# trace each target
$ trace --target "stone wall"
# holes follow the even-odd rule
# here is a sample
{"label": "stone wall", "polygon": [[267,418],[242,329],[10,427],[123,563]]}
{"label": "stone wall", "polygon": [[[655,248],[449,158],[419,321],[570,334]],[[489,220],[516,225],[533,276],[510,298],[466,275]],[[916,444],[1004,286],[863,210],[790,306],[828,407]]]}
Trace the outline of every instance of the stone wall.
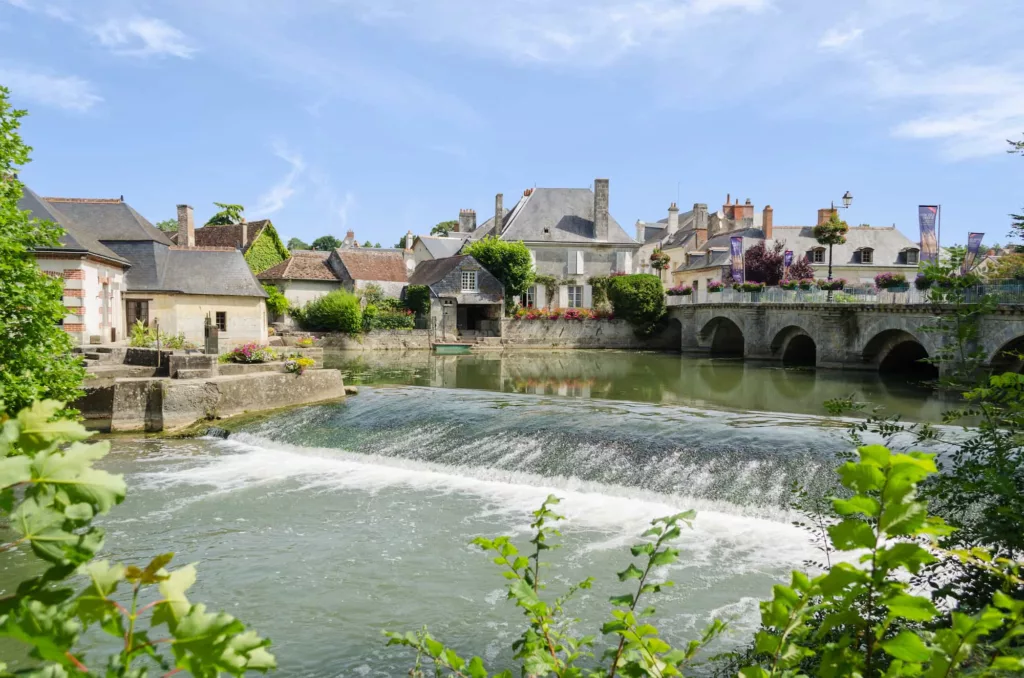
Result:
{"label": "stone wall", "polygon": [[319,346],[330,349],[363,351],[368,350],[405,350],[418,349],[429,350],[431,346],[429,330],[376,330],[356,336],[340,333],[328,333],[320,334]]}
{"label": "stone wall", "polygon": [[658,350],[678,350],[681,340],[676,327],[649,338],[638,337],[630,323],[624,320],[518,320],[504,319],[502,323],[502,344],[509,348],[595,348]]}

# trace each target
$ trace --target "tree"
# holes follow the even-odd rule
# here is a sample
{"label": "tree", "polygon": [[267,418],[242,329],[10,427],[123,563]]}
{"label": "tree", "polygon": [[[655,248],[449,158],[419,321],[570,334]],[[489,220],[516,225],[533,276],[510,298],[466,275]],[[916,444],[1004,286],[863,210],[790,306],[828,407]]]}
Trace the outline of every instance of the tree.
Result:
{"label": "tree", "polygon": [[365,248],[371,248],[373,247],[373,243],[372,245],[371,241],[368,240],[364,242],[362,246]]}
{"label": "tree", "polygon": [[315,239],[312,243],[312,249],[322,251],[334,250],[342,246],[342,241],[331,235],[326,235]]}
{"label": "tree", "polygon": [[[1024,211],[1019,214],[1010,214],[1012,220],[1011,227],[1011,237],[1019,239],[1024,239]],[[1019,154],[1024,156],[1024,140],[1018,141],[1008,141],[1011,147],[1008,152],[1014,154]],[[1024,250],[1024,245],[1019,245],[1015,248],[1019,251]]]}
{"label": "tree", "polygon": [[988,277],[998,279],[1014,279],[1019,280],[1024,279],[1024,253],[1016,252],[1012,252],[999,256],[993,269],[990,273]]}
{"label": "tree", "polygon": [[0,412],[16,412],[38,400],[54,398],[68,403],[80,397],[84,370],[79,359],[72,354],[73,342],[60,325],[67,314],[63,301],[63,280],[46,276],[37,266],[32,249],[57,246],[63,231],[55,224],[32,219],[17,207],[23,193],[23,185],[15,178],[20,168],[29,162],[30,147],[24,143],[18,131],[26,111],[13,109],[8,99],[10,91],[0,85],[0,329]]}
{"label": "tree", "polygon": [[292,237],[287,243],[286,247],[290,250],[306,250],[311,249],[309,245],[300,239],[296,237]]}
{"label": "tree", "polygon": [[373,247],[376,248],[382,248],[381,244],[378,242],[376,243],[375,243]]}
{"label": "tree", "polygon": [[403,235],[398,242],[394,247],[397,249],[406,249],[406,245],[407,235]]}
{"label": "tree", "polygon": [[457,230],[459,223],[457,220],[438,222],[430,231],[430,235],[434,236],[447,237],[453,231]]}
{"label": "tree", "polygon": [[167,220],[157,221],[156,226],[162,231],[168,233],[172,233],[178,231],[178,221],[175,219],[165,219]]}
{"label": "tree", "polygon": [[206,223],[206,225],[229,225],[241,223],[243,219],[243,213],[245,208],[242,205],[214,202],[214,205],[222,209],[215,213]]}
{"label": "tree", "polygon": [[814,227],[813,234],[817,242],[822,245],[827,245],[829,249],[828,275],[827,280],[832,281],[832,258],[833,246],[846,243],[846,235],[849,229],[848,224],[840,219],[837,212],[833,210],[829,220]]}
{"label": "tree", "polygon": [[635,328],[638,333],[648,335],[654,333],[658,328],[666,312],[663,284],[657,276],[650,274],[635,274],[612,277],[606,290],[616,317],[629,321]]}
{"label": "tree", "polygon": [[744,255],[744,271],[746,280],[752,282],[761,282],[771,286],[776,285],[781,281],[784,269],[784,243],[776,241],[773,248],[769,249],[762,241],[747,249]]}
{"label": "tree", "polygon": [[806,254],[790,266],[788,273],[788,279],[795,280],[814,279],[815,275],[814,269]]}
{"label": "tree", "polygon": [[492,236],[472,243],[463,249],[463,253],[473,256],[481,265],[505,285],[506,298],[512,299],[525,293],[534,280],[534,268],[529,251],[521,241],[511,242]]}

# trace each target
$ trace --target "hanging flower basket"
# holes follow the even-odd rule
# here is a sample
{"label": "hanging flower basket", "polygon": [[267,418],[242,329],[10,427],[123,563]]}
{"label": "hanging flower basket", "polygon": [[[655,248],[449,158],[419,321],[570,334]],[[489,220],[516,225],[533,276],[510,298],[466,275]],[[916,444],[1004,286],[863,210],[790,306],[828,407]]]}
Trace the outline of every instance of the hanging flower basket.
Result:
{"label": "hanging flower basket", "polygon": [[791,291],[796,290],[798,286],[798,281],[794,280],[784,280],[780,282],[779,287],[784,290]]}
{"label": "hanging flower basket", "polygon": [[804,291],[808,291],[812,290],[815,286],[815,280],[811,278],[805,278],[798,281],[798,286],[800,290]]}
{"label": "hanging flower basket", "polygon": [[931,288],[934,282],[934,280],[923,273],[919,273],[916,277],[914,281],[914,285],[916,289],[921,290],[926,290]]}
{"label": "hanging flower basket", "polygon": [[670,296],[690,296],[693,291],[691,286],[687,285],[678,285],[669,289],[666,293]]}
{"label": "hanging flower basket", "polygon": [[897,273],[896,274],[887,272],[878,274],[875,278],[875,284],[880,289],[898,291],[908,289],[908,287],[905,275]]}
{"label": "hanging flower basket", "polygon": [[842,290],[846,283],[845,279],[839,278],[831,281],[825,280],[818,280],[817,283],[818,288],[824,291],[835,291]]}
{"label": "hanging flower basket", "polygon": [[725,285],[722,281],[710,281],[707,286],[708,293],[719,293],[724,289]]}

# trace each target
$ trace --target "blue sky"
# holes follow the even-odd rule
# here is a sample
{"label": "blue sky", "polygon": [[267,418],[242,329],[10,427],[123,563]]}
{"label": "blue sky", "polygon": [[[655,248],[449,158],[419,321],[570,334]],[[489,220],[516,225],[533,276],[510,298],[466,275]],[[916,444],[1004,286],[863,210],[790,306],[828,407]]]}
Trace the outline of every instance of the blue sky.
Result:
{"label": "blue sky", "polygon": [[243,203],[250,219],[271,217],[282,235],[306,238],[353,229],[358,237],[391,246],[408,228],[420,234],[464,208],[475,208],[481,221],[493,212],[494,193],[503,191],[507,207],[529,186],[588,186],[595,177],[610,177],[611,212],[630,234],[636,219],[662,219],[670,202],[721,204],[727,194],[774,207],[776,225],[812,224],[817,210],[849,190],[856,198],[846,217],[853,224],[892,225],[916,238],[916,205],[943,204],[943,242],[964,241],[967,231],[983,231],[1004,242],[1011,212],[1024,208],[1024,158],[1007,155],[1005,139],[1024,137],[1024,2],[1015,0],[359,0],[0,0],[0,83],[12,88],[15,103],[30,110],[22,132],[35,151],[22,179],[43,195],[124,198],[152,221],[173,217],[177,202],[191,203],[202,221],[213,211],[212,201]]}

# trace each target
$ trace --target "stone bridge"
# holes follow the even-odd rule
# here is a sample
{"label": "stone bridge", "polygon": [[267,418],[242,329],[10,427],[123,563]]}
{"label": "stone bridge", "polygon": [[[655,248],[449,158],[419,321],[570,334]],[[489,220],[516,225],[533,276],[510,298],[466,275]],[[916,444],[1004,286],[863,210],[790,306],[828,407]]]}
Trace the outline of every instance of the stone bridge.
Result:
{"label": "stone bridge", "polygon": [[[681,350],[685,353],[743,357],[749,359],[828,368],[894,372],[934,372],[934,368],[920,360],[937,354],[945,340],[944,333],[928,330],[935,327],[939,316],[954,317],[950,308],[941,306],[899,306],[839,304],[750,304],[700,304],[669,307],[669,318],[674,330],[681,332]],[[1024,366],[1018,358],[1007,353],[1024,352],[1024,306],[1003,306],[980,320],[979,348],[983,351],[988,365],[1001,371],[1018,371]]]}

